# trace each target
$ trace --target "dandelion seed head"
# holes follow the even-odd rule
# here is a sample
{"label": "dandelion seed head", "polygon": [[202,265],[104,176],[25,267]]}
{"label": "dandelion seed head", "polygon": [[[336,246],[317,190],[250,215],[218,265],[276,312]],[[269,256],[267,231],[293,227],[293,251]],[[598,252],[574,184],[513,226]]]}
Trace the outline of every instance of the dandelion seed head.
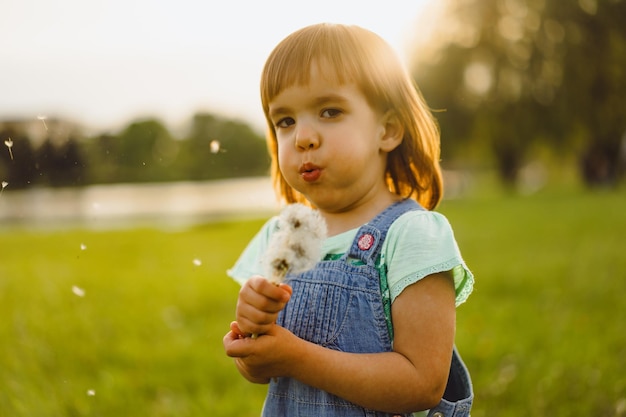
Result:
{"label": "dandelion seed head", "polygon": [[73,287],[72,285],[72,291],[76,296],[80,297],[84,297],[85,295],[85,290],[79,287],[74,285]]}
{"label": "dandelion seed head", "polygon": [[217,140],[212,140],[210,143],[210,149],[211,153],[215,154],[219,152],[221,147],[221,145],[219,141]]}
{"label": "dandelion seed head", "polygon": [[266,261],[265,270],[266,276],[271,282],[281,283],[287,273],[300,273],[312,268],[320,259],[322,243],[326,237],[326,225],[320,213],[302,204],[289,204],[281,213],[277,222],[277,230],[271,237],[265,257]]}
{"label": "dandelion seed head", "polygon": [[201,260],[196,258],[197,259],[193,259],[193,261],[192,261],[195,266],[200,266],[202,265],[202,261]]}
{"label": "dandelion seed head", "polygon": [[5,188],[10,184],[6,181],[2,181],[1,184],[3,190]]}

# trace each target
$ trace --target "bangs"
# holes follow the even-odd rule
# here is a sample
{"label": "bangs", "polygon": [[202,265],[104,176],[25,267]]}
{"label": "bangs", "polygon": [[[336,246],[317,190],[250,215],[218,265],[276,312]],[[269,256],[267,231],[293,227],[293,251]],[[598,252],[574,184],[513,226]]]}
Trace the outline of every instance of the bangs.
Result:
{"label": "bangs", "polygon": [[262,73],[261,82],[261,97],[263,109],[267,115],[270,102],[284,89],[294,85],[308,85],[310,78],[312,65],[316,65],[319,71],[328,81],[341,85],[354,82],[365,94],[368,100],[379,101],[372,94],[377,95],[373,88],[377,83],[372,82],[372,68],[381,57],[380,55],[382,39],[371,33],[356,27],[349,27],[331,24],[321,24],[303,28],[284,39],[274,50],[268,58]]}

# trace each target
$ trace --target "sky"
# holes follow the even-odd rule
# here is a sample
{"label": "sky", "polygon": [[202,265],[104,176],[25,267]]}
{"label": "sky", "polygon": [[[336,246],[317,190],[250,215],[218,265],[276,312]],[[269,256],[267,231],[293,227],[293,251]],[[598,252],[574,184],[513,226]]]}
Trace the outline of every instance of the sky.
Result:
{"label": "sky", "polygon": [[306,25],[322,22],[356,24],[376,32],[390,43],[407,64],[414,45],[425,41],[433,29],[436,0],[321,0],[311,1],[259,0],[227,1],[193,0],[0,0],[0,119],[58,117],[77,122],[90,132],[116,131],[136,119],[156,117],[172,129],[184,125],[196,112],[203,111],[242,120],[261,130],[264,122],[259,97],[259,78],[265,59],[277,43],[290,33]]}

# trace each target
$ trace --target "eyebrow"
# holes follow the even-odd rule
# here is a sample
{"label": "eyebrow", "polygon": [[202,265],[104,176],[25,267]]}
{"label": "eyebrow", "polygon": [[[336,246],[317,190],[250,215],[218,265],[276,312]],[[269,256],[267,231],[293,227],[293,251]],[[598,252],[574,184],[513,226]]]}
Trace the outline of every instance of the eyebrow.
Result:
{"label": "eyebrow", "polygon": [[[335,94],[326,94],[322,96],[316,97],[307,105],[313,107],[317,107],[323,105],[327,103],[336,103],[343,104],[349,101],[343,95]],[[274,117],[281,114],[287,113],[290,111],[289,107],[281,107],[273,108],[270,104],[270,108],[268,113],[270,117]]]}

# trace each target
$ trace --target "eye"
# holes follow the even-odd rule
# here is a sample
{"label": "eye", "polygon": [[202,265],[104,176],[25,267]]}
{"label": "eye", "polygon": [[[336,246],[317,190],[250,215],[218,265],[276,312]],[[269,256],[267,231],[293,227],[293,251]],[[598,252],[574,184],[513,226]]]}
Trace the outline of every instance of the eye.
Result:
{"label": "eye", "polygon": [[321,113],[321,117],[326,118],[334,118],[342,114],[342,111],[338,109],[332,108],[328,108],[330,109],[324,109]]}
{"label": "eye", "polygon": [[278,128],[287,128],[292,125],[295,124],[295,120],[293,118],[289,117],[286,117],[279,120],[275,123],[275,126]]}

